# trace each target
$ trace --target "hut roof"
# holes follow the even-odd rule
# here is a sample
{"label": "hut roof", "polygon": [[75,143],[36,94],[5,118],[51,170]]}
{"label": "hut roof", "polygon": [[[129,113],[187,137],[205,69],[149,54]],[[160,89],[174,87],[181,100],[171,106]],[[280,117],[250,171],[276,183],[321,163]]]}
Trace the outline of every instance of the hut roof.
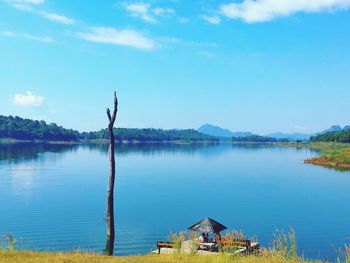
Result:
{"label": "hut roof", "polygon": [[227,227],[212,219],[207,217],[207,218],[204,219],[189,227],[188,229],[192,231],[200,232],[205,233],[219,233],[224,230],[228,228]]}

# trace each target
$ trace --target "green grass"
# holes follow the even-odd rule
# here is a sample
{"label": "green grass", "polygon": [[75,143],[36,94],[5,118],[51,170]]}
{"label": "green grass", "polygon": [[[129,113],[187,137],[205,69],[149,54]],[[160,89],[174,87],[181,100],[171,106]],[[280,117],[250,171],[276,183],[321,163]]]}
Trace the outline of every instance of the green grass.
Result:
{"label": "green grass", "polygon": [[350,144],[340,143],[309,143],[308,146],[313,149],[320,150],[321,156],[307,160],[304,162],[326,167],[349,170],[350,168]]}
{"label": "green grass", "polygon": [[178,254],[168,255],[150,255],[140,256],[118,257],[110,257],[96,254],[75,252],[69,253],[56,253],[40,252],[18,251],[0,251],[0,262],[27,263],[56,263],[60,262],[71,263],[89,262],[94,263],[166,263],[228,263],[232,262],[235,263],[283,263],[310,262],[315,263],[318,261],[305,261],[301,259],[287,259],[278,255],[246,256],[234,257],[223,254],[206,256],[195,256]]}
{"label": "green grass", "polygon": [[289,143],[281,144],[282,146],[297,147],[303,147],[312,149],[316,150],[320,152],[320,156],[312,159],[305,160],[305,163],[308,163],[325,167],[333,168],[341,170],[350,170],[350,144],[348,143],[321,142],[311,142],[309,143]]}

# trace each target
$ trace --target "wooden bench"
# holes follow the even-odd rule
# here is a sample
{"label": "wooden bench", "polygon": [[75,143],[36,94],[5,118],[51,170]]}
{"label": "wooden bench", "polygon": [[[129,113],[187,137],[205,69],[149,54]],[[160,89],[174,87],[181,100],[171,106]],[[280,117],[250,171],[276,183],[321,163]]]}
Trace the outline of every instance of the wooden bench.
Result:
{"label": "wooden bench", "polygon": [[213,252],[218,252],[218,245],[215,243],[199,243],[197,244],[198,250],[203,250]]}
{"label": "wooden bench", "polygon": [[235,240],[231,242],[232,246],[244,247],[249,248],[251,247],[251,241],[249,240]]}
{"label": "wooden bench", "polygon": [[231,247],[244,248],[243,254],[251,254],[256,252],[259,251],[260,247],[259,243],[255,242],[253,242],[250,240],[240,240],[236,239],[238,240],[231,240],[227,242],[221,242],[221,245],[224,246]]}
{"label": "wooden bench", "polygon": [[158,250],[158,254],[160,254],[161,250],[161,248],[174,248],[175,244],[170,242],[157,241],[156,245],[157,245]]}

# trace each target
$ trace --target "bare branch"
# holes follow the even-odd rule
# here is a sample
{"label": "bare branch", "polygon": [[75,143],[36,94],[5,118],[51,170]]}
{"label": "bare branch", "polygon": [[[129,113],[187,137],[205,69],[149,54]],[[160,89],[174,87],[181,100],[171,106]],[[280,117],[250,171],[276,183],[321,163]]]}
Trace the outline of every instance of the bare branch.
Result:
{"label": "bare branch", "polygon": [[106,111],[108,118],[111,123],[112,119],[109,108],[107,108]]}
{"label": "bare branch", "polygon": [[111,122],[113,126],[116,118],[116,117],[118,109],[118,101],[117,96],[115,90],[114,93],[114,108],[112,116],[110,122],[111,120]]}

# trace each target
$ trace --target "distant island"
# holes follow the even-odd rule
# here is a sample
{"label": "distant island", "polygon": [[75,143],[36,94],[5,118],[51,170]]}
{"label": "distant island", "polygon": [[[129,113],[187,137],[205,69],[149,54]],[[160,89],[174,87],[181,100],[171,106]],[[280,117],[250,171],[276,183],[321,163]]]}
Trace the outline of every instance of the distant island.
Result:
{"label": "distant island", "polygon": [[[5,141],[42,141],[63,142],[100,141],[109,139],[107,129],[101,129],[100,131],[88,132],[81,132],[71,129],[67,129],[54,123],[48,124],[44,121],[33,120],[10,116],[0,116],[0,140]],[[175,130],[168,130],[148,128],[149,129],[120,128],[115,129],[116,141],[125,142],[217,142],[218,138],[209,135],[203,134],[193,129]]]}
{"label": "distant island", "polygon": [[284,142],[295,141],[297,140],[289,139],[287,138],[282,136],[278,137],[270,136],[263,136],[254,134],[251,132],[233,132],[227,129],[222,128],[218,126],[209,124],[205,124],[196,130],[204,134],[212,136],[217,137],[222,141],[227,141],[247,143],[271,143]]}

